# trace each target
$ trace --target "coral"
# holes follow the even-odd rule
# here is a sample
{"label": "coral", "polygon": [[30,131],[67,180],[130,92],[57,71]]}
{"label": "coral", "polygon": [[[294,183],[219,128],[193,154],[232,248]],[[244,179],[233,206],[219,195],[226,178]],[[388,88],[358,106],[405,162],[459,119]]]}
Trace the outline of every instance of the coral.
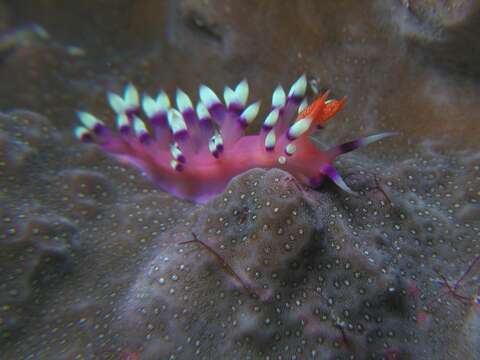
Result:
{"label": "coral", "polygon": [[[471,262],[478,256],[478,184],[479,158],[475,153],[451,151],[446,156],[442,143],[424,142],[416,155],[395,161],[395,167],[354,154],[337,164],[357,196],[351,196],[325,185],[319,192],[303,188],[293,176],[281,170],[252,170],[231,180],[223,194],[203,205],[194,205],[169,197],[133,171],[117,165],[95,147],[83,149],[74,142],[65,141],[45,119],[30,113],[18,112],[3,117],[2,129],[10,156],[20,143],[30,146],[21,163],[2,160],[3,169],[25,169],[11,176],[2,176],[4,236],[1,242],[6,258],[2,260],[2,316],[1,349],[6,358],[118,358],[136,356],[142,359],[199,357],[255,358],[438,358],[435,351],[443,352],[447,358],[474,358],[479,339],[472,335],[478,321],[478,307],[473,300],[478,291],[478,263]],[[21,205],[15,198],[18,192],[27,194]],[[447,290],[462,278],[454,293]],[[9,295],[15,289],[19,302]],[[22,273],[18,273],[19,264],[26,264]],[[32,175],[38,182],[27,181]]]}
{"label": "coral", "polygon": [[[75,238],[78,228],[70,219],[43,205],[40,199],[30,192],[25,192],[25,186],[31,186],[32,191],[36,186],[30,180],[32,159],[48,149],[48,145],[60,138],[58,133],[54,132],[50,123],[46,118],[26,111],[15,111],[8,116],[0,114],[0,170],[1,186],[0,201],[2,205],[0,212],[1,225],[0,230],[0,309],[0,330],[2,334],[15,333],[28,323],[28,317],[34,306],[32,302],[36,291],[71,270],[74,250],[78,250],[78,244]],[[41,164],[36,164],[37,168],[42,172]],[[21,194],[21,201],[15,200]]]}
{"label": "coral", "polygon": [[[226,87],[224,93],[225,105],[211,89],[204,85],[199,88],[200,99],[195,110],[192,102],[186,93],[177,88],[176,99],[177,109],[171,108],[168,95],[162,91],[155,100],[146,94],[142,100],[142,109],[149,120],[146,124],[140,117],[139,96],[136,88],[131,84],[126,87],[124,97],[112,93],[108,95],[110,105],[117,115],[116,121],[119,135],[112,133],[101,120],[88,113],[82,112],[77,113],[82,124],[74,129],[76,137],[85,142],[94,142],[118,160],[136,166],[161,188],[181,198],[203,203],[222,192],[231,178],[251,168],[278,168],[288,171],[305,185],[316,187],[327,177],[347,192],[352,192],[332,165],[336,157],[391,135],[392,133],[377,134],[336,146],[326,151],[321,151],[312,144],[309,138],[316,129],[320,129],[344,106],[345,98],[340,100],[327,99],[329,91],[309,105],[304,97],[308,81],[304,74],[292,86],[287,95],[279,84],[272,95],[272,109],[267,116],[258,135],[243,136],[245,130],[253,121],[259,112],[260,102],[247,106],[249,91],[248,83],[243,79],[234,89]],[[298,111],[297,120],[290,126],[290,118]]]}
{"label": "coral", "polygon": [[[38,351],[40,357],[57,358],[88,348],[87,343],[93,340],[97,334],[96,330],[84,331],[91,321],[101,321],[92,326],[104,326],[103,320],[94,315],[99,311],[111,312],[110,299],[115,288],[120,293],[129,274],[135,277],[137,264],[147,255],[146,241],[182,222],[175,216],[185,216],[192,206],[184,206],[153,189],[150,194],[134,174],[107,161],[95,148],[79,152],[73,143],[65,144],[60,132],[44,117],[27,111],[14,111],[8,114],[1,114],[0,129],[2,144],[0,163],[0,197],[2,205],[0,213],[0,345],[2,358],[26,357]],[[31,331],[37,332],[38,346],[25,343],[17,349],[17,355],[3,353],[19,338],[30,338]],[[54,354],[48,354],[58,344],[69,344],[73,349],[65,348]],[[115,273],[119,274],[119,283],[112,282],[111,276]],[[92,354],[103,353],[104,349],[94,346]]]}
{"label": "coral", "polygon": [[441,69],[455,75],[478,79],[479,75],[478,61],[480,56],[480,49],[474,40],[474,34],[480,23],[480,6],[477,2],[458,0],[432,1],[418,1],[402,0],[385,9],[393,15],[392,20],[398,25],[400,32],[410,49],[419,55],[423,62],[434,64]]}
{"label": "coral", "polygon": [[[253,170],[234,179],[223,195],[207,204],[206,208],[194,215],[193,226],[162,235],[158,240],[157,255],[145,266],[118,308],[117,315],[121,319],[115,328],[126,342],[127,349],[145,358],[211,358],[219,354],[229,354],[228,358],[364,358],[400,359],[409,358],[436,358],[435,343],[445,336],[456,336],[444,350],[448,354],[470,353],[472,344],[464,343],[465,321],[477,315],[473,301],[461,303],[453,296],[446,296],[436,280],[436,263],[452,262],[451,247],[468,246],[475,242],[470,231],[457,230],[455,235],[463,239],[461,243],[446,244],[441,239],[437,247],[439,254],[431,258],[427,255],[435,241],[432,234],[445,226],[448,216],[441,217],[442,210],[428,210],[428,194],[436,190],[428,184],[433,172],[444,172],[449,168],[429,157],[430,163],[416,180],[416,186],[405,200],[405,190],[396,186],[395,182],[425,160],[407,161],[384,175],[385,187],[383,191],[372,177],[360,172],[351,182],[369,197],[340,199],[331,193],[304,192],[290,175],[279,170]],[[479,268],[474,261],[463,290],[471,300],[479,289],[474,280]],[[425,211],[425,221],[415,219],[418,211]],[[465,268],[471,260],[470,256],[461,260]],[[467,159],[468,166],[475,166],[475,159]]]}

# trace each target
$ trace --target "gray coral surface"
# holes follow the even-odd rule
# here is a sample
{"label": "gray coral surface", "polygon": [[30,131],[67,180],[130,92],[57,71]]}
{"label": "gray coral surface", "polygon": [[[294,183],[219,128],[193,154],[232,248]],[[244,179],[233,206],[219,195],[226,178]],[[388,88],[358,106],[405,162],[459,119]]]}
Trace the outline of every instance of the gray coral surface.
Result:
{"label": "gray coral surface", "polygon": [[[302,189],[290,175],[280,170],[252,170],[233,179],[223,194],[202,206],[176,200],[153,187],[134,170],[120,166],[91,145],[86,147],[64,139],[46,118],[32,113],[19,111],[3,115],[0,123],[2,227],[0,242],[0,346],[2,358],[11,359],[331,359],[475,359],[478,355],[478,308],[446,290],[441,277],[458,280],[479,253],[479,155],[471,152],[446,152],[441,143],[424,142],[416,152],[389,165],[357,154],[341,162],[339,167],[359,196],[349,196],[328,185],[317,191]],[[479,263],[474,266],[457,288],[457,293],[470,298],[477,292]]]}

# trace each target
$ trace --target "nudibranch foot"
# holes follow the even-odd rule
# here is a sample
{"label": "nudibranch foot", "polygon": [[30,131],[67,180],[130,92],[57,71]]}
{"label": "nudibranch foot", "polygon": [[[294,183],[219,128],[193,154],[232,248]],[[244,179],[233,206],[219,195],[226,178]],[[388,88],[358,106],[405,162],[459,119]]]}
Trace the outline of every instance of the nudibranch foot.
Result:
{"label": "nudibranch foot", "polygon": [[252,168],[279,168],[289,172],[304,185],[316,187],[327,177],[345,191],[353,193],[332,165],[336,157],[394,134],[384,133],[369,136],[322,151],[313,144],[310,137],[315,130],[320,129],[344,106],[346,99],[328,99],[328,91],[309,105],[305,96],[307,84],[306,76],[302,75],[291,87],[287,94],[281,85],[274,90],[271,107],[258,134],[245,136],[245,131],[260,113],[260,101],[248,104],[249,88],[247,81],[243,79],[235,88],[225,87],[223,101],[206,85],[199,86],[199,99],[195,106],[186,93],[178,89],[175,96],[176,107],[172,106],[168,95],[161,90],[155,99],[145,94],[141,100],[136,88],[130,83],[122,96],[109,92],[108,100],[116,116],[117,132],[110,130],[103,121],[86,112],[77,112],[81,125],[75,128],[75,136],[84,142],[92,142],[121,162],[137,167],[162,189],[180,198],[202,203],[221,193],[232,178]]}

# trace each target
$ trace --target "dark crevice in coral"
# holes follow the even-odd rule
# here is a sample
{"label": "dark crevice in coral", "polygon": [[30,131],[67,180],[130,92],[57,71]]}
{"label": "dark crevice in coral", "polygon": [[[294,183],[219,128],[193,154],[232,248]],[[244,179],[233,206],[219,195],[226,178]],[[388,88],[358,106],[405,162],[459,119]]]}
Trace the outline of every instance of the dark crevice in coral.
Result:
{"label": "dark crevice in coral", "polygon": [[192,10],[185,15],[185,22],[187,26],[197,34],[219,43],[223,42],[222,30],[220,26],[216,24],[211,24],[201,14],[196,11]]}

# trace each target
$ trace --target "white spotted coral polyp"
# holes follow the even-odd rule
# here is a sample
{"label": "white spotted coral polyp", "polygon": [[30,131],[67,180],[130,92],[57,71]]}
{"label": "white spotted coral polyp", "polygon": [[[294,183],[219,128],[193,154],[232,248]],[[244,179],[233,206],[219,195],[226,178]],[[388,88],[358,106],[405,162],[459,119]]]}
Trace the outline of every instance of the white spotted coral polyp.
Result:
{"label": "white spotted coral polyp", "polygon": [[325,178],[329,178],[345,191],[352,192],[331,164],[337,156],[390,135],[392,133],[382,133],[355,140],[324,151],[317,148],[309,138],[315,130],[319,129],[345,105],[345,99],[328,99],[328,91],[309,105],[305,97],[307,82],[304,74],[291,86],[288,95],[280,85],[273,92],[271,108],[258,135],[244,135],[245,131],[258,115],[261,102],[248,103],[249,88],[246,80],[241,81],[234,89],[225,87],[223,101],[208,87],[202,84],[199,88],[199,100],[195,108],[189,96],[179,89],[176,94],[176,108],[172,107],[168,95],[162,90],[155,99],[145,94],[141,101],[137,89],[131,84],[127,86],[123,97],[112,93],[108,94],[109,103],[116,114],[117,132],[112,131],[100,120],[87,112],[77,112],[82,125],[75,128],[75,135],[83,141],[93,142],[120,161],[137,167],[162,189],[180,198],[202,203],[223,192],[231,178],[253,168],[280,168],[292,174],[299,182],[312,187],[318,187]]}

